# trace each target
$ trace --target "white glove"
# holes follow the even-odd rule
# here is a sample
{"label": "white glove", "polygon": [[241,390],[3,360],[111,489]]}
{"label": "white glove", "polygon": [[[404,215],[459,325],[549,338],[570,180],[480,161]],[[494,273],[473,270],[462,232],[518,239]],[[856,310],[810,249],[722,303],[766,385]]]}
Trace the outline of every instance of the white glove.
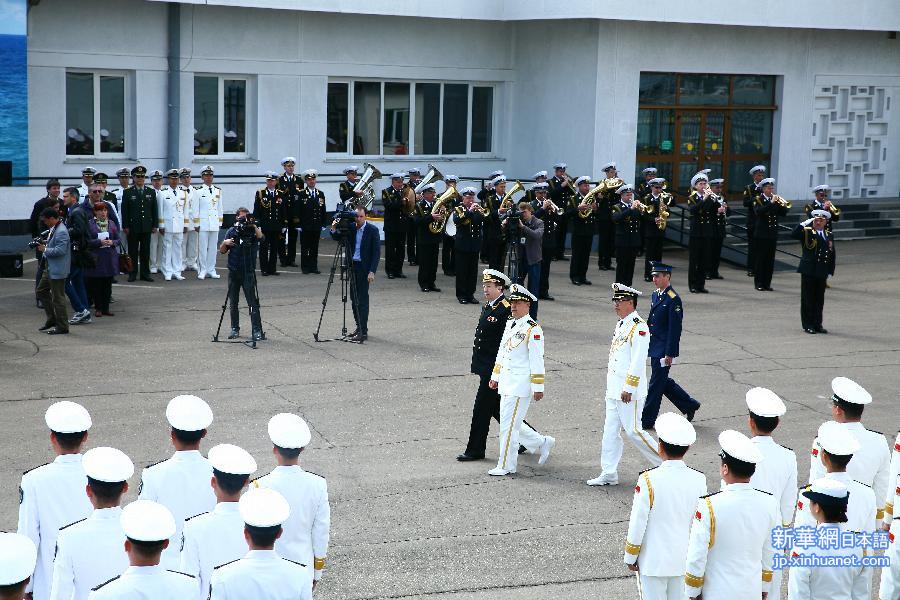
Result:
{"label": "white glove", "polygon": [[806,220],[801,223],[802,226],[806,227],[813,223],[814,219],[811,218]]}

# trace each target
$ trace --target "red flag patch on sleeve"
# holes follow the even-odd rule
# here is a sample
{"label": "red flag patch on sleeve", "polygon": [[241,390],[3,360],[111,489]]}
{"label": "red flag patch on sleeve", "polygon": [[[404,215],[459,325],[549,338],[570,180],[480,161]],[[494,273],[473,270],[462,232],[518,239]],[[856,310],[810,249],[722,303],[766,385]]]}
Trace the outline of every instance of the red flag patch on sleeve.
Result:
{"label": "red flag patch on sleeve", "polygon": [[817,448],[813,448],[811,452],[812,456],[818,456],[818,450]]}
{"label": "red flag patch on sleeve", "polygon": [[702,515],[700,511],[697,511],[695,515],[695,518],[698,520],[702,520]]}
{"label": "red flag patch on sleeve", "polygon": [[539,340],[541,339],[541,335],[539,334],[535,334],[534,337],[535,340]]}
{"label": "red flag patch on sleeve", "polygon": [[640,487],[639,485],[635,487],[635,493],[640,493]]}
{"label": "red flag patch on sleeve", "polygon": [[640,331],[638,332],[640,336],[645,336],[647,332],[643,331]]}

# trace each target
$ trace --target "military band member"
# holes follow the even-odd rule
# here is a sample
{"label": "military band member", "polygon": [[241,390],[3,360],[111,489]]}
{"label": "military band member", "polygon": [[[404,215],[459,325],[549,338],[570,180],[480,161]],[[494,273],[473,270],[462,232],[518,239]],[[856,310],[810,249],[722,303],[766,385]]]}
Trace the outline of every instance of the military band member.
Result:
{"label": "military band member", "polygon": [[[446,230],[442,240],[441,259],[441,265],[444,275],[451,277],[455,277],[455,240],[453,236],[446,235]],[[446,175],[444,179],[447,188],[453,187],[456,190],[459,179],[456,175]],[[459,199],[455,199],[447,203],[448,211],[452,211],[455,207],[459,205]]]}
{"label": "military band member", "polygon": [[645,600],[682,600],[684,596],[683,574],[691,523],[698,500],[708,492],[704,473],[686,466],[683,457],[696,439],[694,428],[684,417],[667,412],[658,418],[657,429],[659,440],[658,452],[662,460],[660,466],[642,472],[636,483],[625,545],[624,563],[639,578],[639,597]]}
{"label": "military band member", "polygon": [[617,177],[616,162],[610,162],[601,167],[605,175],[605,186],[596,199],[596,217],[598,232],[598,269],[603,270],[612,270],[611,260],[614,254],[615,242],[615,231],[612,219],[612,207],[618,202],[617,189],[626,182]]}
{"label": "military band member", "polygon": [[544,223],[544,231],[542,241],[541,269],[538,293],[539,300],[556,300],[549,294],[549,275],[551,263],[555,259],[558,240],[557,229],[562,218],[558,211],[559,207],[552,202],[549,197],[549,184],[545,182],[540,182],[535,184],[531,190],[533,198],[532,204],[535,216]]}
{"label": "military band member", "polygon": [[188,600],[199,600],[201,595],[195,578],[180,572],[166,568],[160,556],[170,545],[170,540],[176,529],[176,523],[171,512],[163,505],[147,500],[136,500],[122,509],[121,525],[126,538],[124,546],[131,565],[120,575],[94,588],[89,596],[89,600],[116,600],[126,598],[176,598]]}
{"label": "military band member", "polygon": [[354,165],[343,169],[346,180],[339,185],[339,194],[340,202],[347,206],[354,203],[363,195],[363,191],[353,192],[358,180],[358,167]]}
{"label": "military band member", "polygon": [[535,186],[542,183],[546,183],[548,179],[547,171],[542,170],[535,173],[532,178],[534,179],[534,185],[530,189],[526,190],[523,200],[533,205],[535,198]]}
{"label": "military band member", "polygon": [[157,502],[165,506],[175,518],[175,525],[169,535],[171,542],[163,553],[162,563],[165,568],[176,569],[180,566],[180,551],[181,533],[186,519],[213,510],[216,503],[214,492],[210,485],[213,469],[209,462],[200,452],[200,445],[213,419],[212,411],[206,402],[196,396],[182,395],[174,398],[167,404],[166,417],[171,427],[170,439],[175,449],[174,455],[168,459],[146,467],[142,472],[139,493],[139,499]]}
{"label": "military band member", "polygon": [[131,185],[130,172],[128,168],[121,168],[116,171],[117,180],[118,178],[119,187],[111,192],[114,196],[117,210],[119,215],[121,215],[122,207],[122,199],[124,191]]}
{"label": "military band member", "polygon": [[704,497],[698,501],[689,539],[684,579],[687,598],[748,598],[765,598],[770,591],[773,572],[773,551],[771,539],[773,529],[779,525],[777,503],[771,494],[753,488],[750,480],[763,457],[758,448],[745,435],[733,430],[725,430],[719,436],[721,465],[720,474],[726,485],[723,490]]}
{"label": "military band member", "polygon": [[485,194],[481,205],[488,210],[490,215],[486,217],[483,226],[483,248],[490,268],[496,270],[503,270],[505,261],[506,247],[501,223],[502,219],[499,210],[504,196],[506,192],[507,180],[505,176],[501,174],[491,180],[492,189]]}
{"label": "military band member", "polygon": [[313,582],[304,565],[283,557],[274,549],[275,543],[284,533],[283,525],[288,521],[291,509],[286,499],[275,490],[254,488],[242,496],[239,502],[239,514],[244,523],[244,535],[250,550],[241,558],[216,569],[211,582],[210,600],[241,600],[251,598],[278,600],[312,600]]}
{"label": "military band member", "polygon": [[756,215],[756,222],[754,232],[754,251],[756,255],[756,265],[754,269],[754,278],[755,288],[759,291],[772,291],[771,282],[774,270],[775,256],[779,231],[779,217],[787,215],[789,205],[774,194],[775,182],[774,178],[766,178],[760,182],[762,191],[754,200],[753,209]]}
{"label": "military band member", "polygon": [[612,219],[615,230],[616,268],[616,281],[631,287],[633,282],[634,270],[637,255],[642,245],[642,232],[645,212],[642,203],[634,196],[634,187],[630,184],[626,184],[619,187],[616,192],[619,198],[618,202],[612,207]]}
{"label": "military band member", "polygon": [[249,478],[257,469],[257,462],[246,450],[231,444],[220,444],[209,449],[208,460],[213,469],[211,484],[217,502],[213,511],[191,517],[185,521],[181,539],[180,571],[196,578],[202,597],[208,597],[210,582],[214,569],[243,557],[247,551],[247,544],[243,536],[244,524],[238,512],[238,502],[242,493],[247,487]]}
{"label": "military band member", "polygon": [[50,600],[85,600],[92,589],[123,573],[129,566],[128,557],[123,548],[126,538],[120,522],[122,511],[120,507],[123,494],[128,491],[128,481],[134,473],[134,465],[127,455],[115,448],[100,447],[86,451],[82,462],[87,478],[86,495],[94,509],[87,518],[61,528],[57,539],[50,596]]}
{"label": "military band member", "polygon": [[591,188],[590,178],[586,176],[580,176],[575,181],[577,191],[569,200],[565,213],[571,224],[571,259],[569,273],[571,283],[577,286],[593,284],[586,277],[594,235],[597,231],[596,216],[596,203],[592,206],[583,202],[583,200]]}
{"label": "military band member", "polygon": [[88,166],[83,168],[81,172],[82,182],[77,189],[78,189],[80,198],[88,198],[90,187],[94,180],[94,177],[97,171],[92,167]]}
{"label": "military band member", "polygon": [[284,170],[283,174],[278,178],[277,188],[281,193],[285,223],[285,230],[279,248],[280,263],[282,267],[291,266],[297,266],[296,261],[298,234],[297,229],[301,226],[300,219],[300,196],[303,186],[301,179],[295,175],[296,158],[288,156],[282,159],[281,164]]}
{"label": "military band member", "polygon": [[641,172],[644,179],[636,186],[635,194],[638,199],[642,199],[646,196],[651,193],[652,180],[657,178],[658,169],[654,167],[646,167]]}
{"label": "military band member", "polygon": [[326,217],[326,202],[324,192],[317,187],[317,171],[310,169],[302,174],[307,187],[299,195],[301,222],[301,232],[300,236],[301,252],[301,269],[303,273],[316,274],[321,273],[318,267],[318,251],[322,228]]}
{"label": "military band member", "polygon": [[688,206],[691,216],[691,220],[689,244],[689,289],[691,293],[709,293],[706,289],[706,269],[712,249],[713,238],[715,234],[715,224],[717,205],[716,197],[709,188],[707,173],[702,171],[695,174],[691,180],[692,191],[688,199]]}
{"label": "military band member", "polygon": [[[550,199],[559,207],[565,208],[569,206],[571,198],[575,195],[576,191],[574,182],[566,175],[567,163],[559,162],[554,165],[554,176],[548,181]],[[559,218],[558,225],[554,260],[568,260],[565,255],[566,241],[569,225],[570,218],[565,213]]]}
{"label": "military band member", "polygon": [[792,232],[792,237],[801,242],[802,254],[797,270],[801,275],[801,325],[807,334],[828,333],[823,326],[823,317],[824,301],[827,278],[834,272],[833,235],[826,227],[831,214],[827,210],[818,209],[811,211],[811,217],[796,226]]}
{"label": "military band member", "polygon": [[199,246],[199,227],[200,221],[195,209],[197,202],[196,195],[199,187],[191,185],[191,170],[183,167],[179,172],[180,183],[179,187],[185,194],[186,199],[185,214],[188,220],[188,228],[184,235],[182,246],[183,271],[197,271],[199,266],[198,258]]}
{"label": "military band member", "polygon": [[[482,205],[484,205],[487,199],[492,193],[494,190],[494,180],[498,178],[502,177],[505,182],[506,179],[503,170],[496,170],[488,174],[483,185],[482,189],[478,191],[477,198]],[[486,262],[486,259],[482,258],[483,262]]]}
{"label": "military band member", "polygon": [[[845,377],[837,377],[832,380],[832,418],[855,438],[860,447],[847,466],[847,471],[852,478],[872,488],[876,497],[876,519],[882,521],[884,514],[884,500],[886,496],[890,470],[890,449],[884,435],[878,432],[866,429],[861,422],[864,407],[872,402],[872,395],[857,383]],[[809,482],[825,476],[826,470],[819,457],[822,446],[817,438],[812,444]]]}
{"label": "military band member", "polygon": [[747,276],[754,276],[754,271],[756,263],[756,255],[755,230],[757,218],[754,209],[754,204],[756,197],[762,193],[761,182],[765,175],[767,168],[763,165],[756,165],[750,169],[749,173],[753,181],[744,188],[742,203],[746,213],[747,257]]}
{"label": "military band member", "polygon": [[50,406],[45,413],[45,421],[50,433],[50,442],[56,457],[53,462],[25,471],[22,477],[19,489],[19,508],[17,532],[31,540],[37,549],[38,557],[33,576],[25,591],[36,599],[49,598],[57,536],[60,528],[87,517],[91,511],[91,504],[85,493],[87,482],[81,451],[87,439],[92,422],[87,410],[79,404],[68,401],[59,401]]}
{"label": "military band member", "polygon": [[724,241],[727,234],[727,219],[731,214],[731,210],[726,201],[723,188],[724,179],[720,178],[709,180],[709,185],[712,192],[716,194],[717,204],[714,222],[714,235],[712,239],[709,258],[709,262],[706,269],[706,279],[723,279],[719,272],[719,268],[721,260],[721,252]]}
{"label": "military band member", "polygon": [[[417,202],[414,218],[417,226],[418,281],[421,292],[441,292],[435,285],[440,242],[444,232],[433,233],[429,227],[438,217],[431,215],[434,206],[435,188],[433,184],[428,184],[421,190],[422,199]],[[446,210],[444,206],[439,211]]]}
{"label": "military band member", "polygon": [[190,217],[188,211],[188,192],[178,185],[179,173],[177,169],[172,169],[167,172],[168,186],[162,188],[157,195],[160,215],[159,224],[159,232],[162,237],[163,245],[163,258],[161,269],[165,280],[169,281],[173,278],[177,280],[183,280],[182,270],[183,266],[182,248],[184,236],[188,230]]}
{"label": "military band member", "polygon": [[0,590],[5,594],[4,599],[19,600],[26,598],[25,588],[29,585],[37,563],[37,550],[32,540],[25,536],[17,533],[0,532]]}
{"label": "military band member", "polygon": [[829,212],[830,216],[826,225],[827,231],[831,232],[833,228],[833,223],[839,222],[841,215],[841,210],[829,200],[828,196],[830,189],[827,184],[822,184],[815,187],[813,190],[815,196],[814,200],[806,205],[804,209],[807,218],[812,218],[812,212],[816,210],[824,210]]}
{"label": "military band member", "polygon": [[133,283],[140,273],[141,280],[152,282],[149,271],[150,245],[150,235],[157,231],[158,219],[158,209],[155,191],[151,188],[145,187],[146,168],[140,164],[132,169],[132,176],[135,183],[123,193],[123,200],[122,223],[123,229],[128,238],[128,249],[135,267],[128,280]]}
{"label": "military band member", "polygon": [[[540,401],[544,395],[544,338],[540,325],[529,316],[529,304],[537,301],[536,297],[521,285],[513,284],[510,289],[510,305],[511,317],[505,328],[488,386],[498,391],[501,397],[500,408],[499,456],[497,466],[487,474],[494,476],[501,476],[516,473],[519,443],[524,420],[531,401]],[[555,444],[555,439],[550,436],[542,436],[534,432],[541,440],[538,464],[543,466]]]}
{"label": "military band member", "polygon": [[[159,274],[165,261],[163,254],[164,248],[163,233],[158,228],[151,234],[150,241],[150,274]],[[162,221],[162,200],[161,195],[164,188],[163,181],[164,177],[162,171],[158,170],[154,170],[151,174],[151,186],[155,193],[157,206],[158,220]]]}
{"label": "military band member", "polygon": [[691,421],[701,404],[669,376],[671,367],[680,352],[680,339],[684,314],[682,301],[671,285],[672,266],[657,262],[652,266],[652,279],[656,288],[651,297],[651,305],[647,319],[650,338],[648,353],[651,365],[651,373],[646,400],[641,417],[643,429],[647,430],[653,428],[660,409],[663,394]]}
{"label": "military band member", "polygon": [[404,189],[403,180],[406,174],[399,172],[391,175],[391,184],[382,191],[382,203],[384,207],[385,266],[388,279],[401,278],[406,278],[402,271],[405,256],[406,244],[406,238],[409,227],[410,215],[404,199]]}
{"label": "military band member", "polygon": [[[480,382],[474,403],[469,438],[465,451],[456,457],[458,461],[470,461],[484,459],[491,417],[500,423],[500,395],[496,389],[490,386],[492,371],[511,312],[511,306],[502,291],[512,283],[504,273],[490,269],[485,269],[482,274],[482,290],[486,303],[483,307],[475,334],[470,370],[480,378]],[[518,454],[527,451],[533,453],[540,452],[546,440],[548,453],[555,441],[549,442],[552,438],[538,434],[525,420],[519,429],[519,441]]]}
{"label": "military band member", "polygon": [[205,166],[201,172],[203,184],[195,193],[195,216],[199,218],[199,235],[198,256],[199,260],[198,279],[203,280],[206,276],[217,280],[220,276],[216,271],[216,261],[218,249],[218,235],[223,222],[224,215],[223,210],[222,189],[213,184],[214,172],[212,166]]}
{"label": "military band member", "polygon": [[253,209],[253,216],[257,226],[262,230],[264,236],[260,243],[259,261],[261,276],[279,275],[276,264],[279,252],[282,245],[281,238],[285,222],[285,204],[281,190],[277,188],[278,176],[274,171],[268,171],[265,178],[265,187],[258,190],[255,194]]}
{"label": "military band member", "polygon": [[641,198],[647,208],[643,226],[644,230],[644,252],[645,256],[644,281],[652,281],[651,272],[652,263],[662,261],[662,251],[665,238],[665,228],[667,224],[667,218],[661,215],[661,208],[665,206],[666,212],[674,202],[672,195],[664,191],[665,180],[661,178],[652,178],[647,183],[650,192]]}
{"label": "military band member", "polygon": [[647,325],[637,312],[637,298],[641,295],[639,291],[619,283],[613,283],[613,305],[618,319],[610,346],[605,396],[605,417],[601,453],[601,475],[586,482],[591,486],[619,484],[617,470],[623,451],[622,431],[652,465],[657,466],[662,462],[657,452],[657,442],[641,427],[641,416],[648,389],[646,367],[650,337]]}
{"label": "military band member", "polygon": [[456,287],[456,296],[460,304],[480,304],[474,297],[478,274],[478,261],[482,238],[482,226],[484,219],[480,206],[475,203],[476,189],[470,186],[462,189],[462,204],[454,208],[451,218],[456,227],[455,241]]}
{"label": "military band member", "polygon": [[[411,213],[408,219],[408,226],[406,239],[407,257],[410,266],[414,266],[418,265],[416,250],[417,234],[417,224]],[[408,179],[408,183],[404,185],[403,191],[404,195],[410,195],[417,185],[421,182],[422,178],[421,171],[417,168],[412,168],[407,171]],[[415,197],[412,202],[416,202],[420,199]]]}
{"label": "military band member", "polygon": [[308,426],[302,418],[294,414],[280,413],[269,420],[268,431],[277,465],[272,471],[254,482],[255,487],[272,489],[280,493],[289,502],[291,513],[285,524],[285,531],[275,544],[275,548],[282,557],[304,565],[313,582],[313,587],[321,580],[325,566],[330,535],[330,509],[326,479],[320,475],[304,470],[299,463],[299,456],[311,442],[311,434]]}

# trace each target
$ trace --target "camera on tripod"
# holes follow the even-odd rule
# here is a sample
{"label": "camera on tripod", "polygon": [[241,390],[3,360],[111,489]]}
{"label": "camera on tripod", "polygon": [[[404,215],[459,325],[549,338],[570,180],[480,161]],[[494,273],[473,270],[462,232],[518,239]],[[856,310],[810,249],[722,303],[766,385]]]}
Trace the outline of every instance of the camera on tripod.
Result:
{"label": "camera on tripod", "polygon": [[356,228],[356,207],[352,204],[338,204],[334,213],[335,230],[342,235],[348,235],[353,233]]}
{"label": "camera on tripod", "polygon": [[242,215],[236,219],[233,227],[235,231],[235,237],[241,242],[249,240],[256,236],[256,226],[252,215]]}
{"label": "camera on tripod", "polygon": [[29,249],[36,249],[40,245],[46,245],[49,239],[50,230],[49,229],[42,232],[36,237],[34,237],[28,244]]}

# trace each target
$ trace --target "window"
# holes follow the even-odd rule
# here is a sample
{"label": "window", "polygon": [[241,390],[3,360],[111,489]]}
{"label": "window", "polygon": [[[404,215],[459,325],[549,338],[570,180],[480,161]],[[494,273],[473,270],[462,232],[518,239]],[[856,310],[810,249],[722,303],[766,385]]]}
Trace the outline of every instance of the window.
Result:
{"label": "window", "polygon": [[126,150],[125,114],[126,106],[126,95],[125,74],[104,74],[81,72],[66,72],[66,155],[75,156],[123,155]]}
{"label": "window", "polygon": [[247,80],[214,76],[195,76],[194,81],[194,155],[203,156],[247,155]]}
{"label": "window", "polygon": [[332,154],[348,154],[356,156],[435,155],[466,155],[492,152],[494,135],[494,87],[486,85],[477,86],[465,83],[351,81],[353,82],[328,82],[327,101],[326,152]]}

